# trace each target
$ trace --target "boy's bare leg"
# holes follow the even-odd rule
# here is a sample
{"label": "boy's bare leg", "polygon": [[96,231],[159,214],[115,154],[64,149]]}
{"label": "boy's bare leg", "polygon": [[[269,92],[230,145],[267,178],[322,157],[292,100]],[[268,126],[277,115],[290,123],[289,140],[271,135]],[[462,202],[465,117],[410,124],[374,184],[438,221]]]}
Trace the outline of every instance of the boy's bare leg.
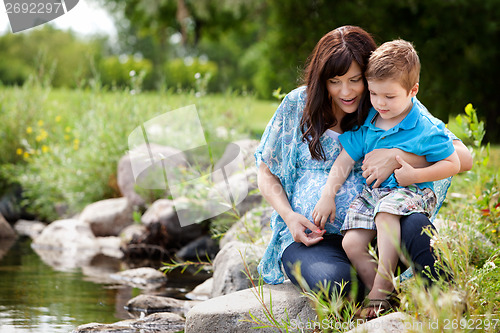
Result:
{"label": "boy's bare leg", "polygon": [[[394,290],[393,277],[399,258],[398,249],[400,246],[401,241],[400,228],[400,216],[387,213],[378,213],[375,218],[375,222],[377,227],[377,240],[379,260],[377,272],[374,281],[373,287],[367,297],[370,299],[384,299]],[[368,313],[367,317],[375,316],[375,313]],[[374,312],[376,309],[370,309]]]}
{"label": "boy's bare leg", "polygon": [[355,268],[365,286],[371,290],[373,286],[376,273],[377,265],[373,258],[368,251],[368,244],[372,241],[376,234],[376,230],[360,229],[351,229],[346,232],[343,239],[342,245],[349,259]]}

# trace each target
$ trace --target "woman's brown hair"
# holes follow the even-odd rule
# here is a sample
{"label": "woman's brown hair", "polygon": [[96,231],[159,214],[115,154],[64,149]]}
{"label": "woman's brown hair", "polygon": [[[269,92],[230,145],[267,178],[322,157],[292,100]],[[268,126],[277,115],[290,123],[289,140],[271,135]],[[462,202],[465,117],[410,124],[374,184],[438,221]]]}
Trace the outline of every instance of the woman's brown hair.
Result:
{"label": "woman's brown hair", "polygon": [[[321,145],[320,138],[327,129],[337,124],[337,120],[332,110],[332,103],[327,90],[327,80],[336,76],[342,76],[348,71],[353,61],[356,61],[364,74],[370,54],[376,49],[376,44],[371,35],[361,28],[354,26],[342,26],[324,35],[317,44],[309,58],[305,72],[305,79],[307,98],[301,122],[302,140],[308,143],[312,159],[325,159],[324,149]],[[365,87],[357,112],[345,115],[339,125],[344,132],[356,126],[360,126],[364,121],[371,106],[368,93],[366,79],[362,76]]]}

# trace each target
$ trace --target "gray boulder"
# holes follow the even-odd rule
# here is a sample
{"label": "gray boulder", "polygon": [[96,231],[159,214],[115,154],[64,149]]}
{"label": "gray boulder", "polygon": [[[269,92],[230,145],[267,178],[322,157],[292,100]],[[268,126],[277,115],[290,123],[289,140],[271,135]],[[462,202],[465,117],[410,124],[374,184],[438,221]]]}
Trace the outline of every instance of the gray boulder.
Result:
{"label": "gray boulder", "polygon": [[[266,319],[264,309],[256,295],[256,290],[252,289],[245,289],[226,295],[213,298],[193,307],[187,314],[185,333],[192,333],[202,332],[207,333],[232,332],[238,333],[251,332],[256,332],[255,327],[259,325],[250,321],[250,313],[267,324],[270,324]],[[299,290],[288,281],[279,285],[263,285],[263,300],[269,310],[270,308],[270,301],[272,298],[272,312],[275,319],[280,323],[288,321],[292,319],[302,321],[313,320],[316,316],[307,299],[301,294]],[[275,332],[276,329],[267,328],[257,330],[260,332]]]}
{"label": "gray boulder", "polygon": [[127,198],[115,198],[113,199],[109,199],[98,201],[87,206],[80,215],[80,220],[90,225],[90,227],[95,236],[116,236],[126,227],[133,223],[133,208],[129,203]]}
{"label": "gray boulder", "polygon": [[92,323],[79,326],[71,333],[95,333],[99,332],[114,333],[135,333],[139,332],[148,333],[155,333],[160,332],[164,333],[177,332],[183,330],[185,321],[180,315],[166,312],[162,312],[160,313],[155,313],[139,319],[131,319],[118,322],[111,324]]}
{"label": "gray boulder", "polygon": [[113,254],[120,258],[122,254],[117,248],[120,242],[118,238],[109,237],[101,238],[97,238],[92,232],[89,225],[77,219],[65,219],[55,221],[48,225],[32,242],[32,247],[45,263],[57,270],[69,270],[90,265],[91,260],[98,254],[105,253],[109,255]]}
{"label": "gray boulder", "polygon": [[[223,154],[214,166],[214,170],[216,170],[224,168],[224,172],[227,178],[237,173],[242,173],[248,168],[255,167],[255,163],[254,152],[261,141],[250,139],[242,139],[244,140],[239,140],[227,145]],[[216,183],[224,181],[223,175],[220,173],[214,173],[212,176],[212,181]]]}
{"label": "gray boulder", "polygon": [[141,221],[146,227],[149,234],[146,243],[158,244],[166,248],[180,247],[188,243],[205,234],[208,231],[206,225],[197,223],[183,227],[180,225],[176,210],[174,208],[175,201],[165,199],[159,199],[152,204],[141,217]]}
{"label": "gray boulder", "polygon": [[157,289],[161,287],[166,284],[167,280],[166,276],[162,273],[154,268],[148,267],[142,267],[119,272],[111,275],[110,277],[118,282],[129,285],[136,288],[147,289]]}
{"label": "gray boulder", "polygon": [[209,278],[199,285],[195,287],[192,291],[186,294],[185,297],[191,300],[198,300],[203,301],[207,300],[211,298],[211,294],[213,287],[213,278]]}
{"label": "gray boulder", "polygon": [[0,239],[13,239],[17,238],[17,234],[4,217],[0,214]]}
{"label": "gray boulder", "polygon": [[27,236],[31,238],[32,239],[36,238],[43,230],[46,226],[46,224],[42,222],[38,221],[32,221],[20,219],[21,220],[16,221],[14,225],[14,228],[17,233],[21,236]]}
{"label": "gray boulder", "polygon": [[144,295],[144,294],[135,297],[127,302],[125,309],[130,312],[142,312],[147,314],[159,312],[166,312],[177,313],[181,315],[186,315],[189,310],[195,305],[200,303],[200,301],[190,301],[175,299],[175,298],[152,295]]}
{"label": "gray boulder", "polygon": [[[132,206],[143,206],[146,202],[144,198],[136,192],[136,186],[146,189],[163,189],[167,192],[167,187],[164,180],[163,167],[165,162],[167,167],[175,168],[187,166],[186,156],[181,151],[171,147],[151,143],[148,145],[144,144],[135,148],[121,158],[118,164],[117,178],[118,186],[123,196],[129,199]],[[151,163],[151,157],[152,155],[156,163]],[[160,163],[160,156],[166,157]]]}
{"label": "gray boulder", "polygon": [[265,247],[237,241],[233,241],[225,245],[219,252],[213,262],[213,276],[214,282],[211,296],[214,297],[224,295],[251,287],[251,282],[245,273],[244,259],[253,278],[257,276],[257,266],[264,253]]}

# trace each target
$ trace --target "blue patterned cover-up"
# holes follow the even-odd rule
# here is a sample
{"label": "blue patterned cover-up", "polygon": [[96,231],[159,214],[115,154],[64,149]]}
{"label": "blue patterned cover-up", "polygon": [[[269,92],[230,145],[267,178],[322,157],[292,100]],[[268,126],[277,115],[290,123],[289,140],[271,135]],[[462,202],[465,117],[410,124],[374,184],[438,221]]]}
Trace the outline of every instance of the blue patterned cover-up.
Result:
{"label": "blue patterned cover-up", "polygon": [[[340,143],[325,133],[320,139],[327,160],[316,160],[311,157],[307,143],[302,141],[302,133],[300,129],[300,122],[306,101],[306,94],[305,87],[299,87],[288,94],[284,99],[271,119],[264,132],[255,154],[257,168],[264,161],[271,172],[278,177],[281,183],[293,210],[303,215],[312,222],[311,214],[320,196],[334,161],[342,149]],[[283,252],[294,241],[283,219],[274,211],[271,217],[270,223],[272,230],[271,239],[257,269],[267,284],[280,284],[286,279],[282,269],[281,258]],[[335,197],[336,206],[336,215],[333,223],[329,220],[325,227],[327,233],[339,234],[349,205],[363,188],[364,180],[361,174],[361,161],[355,163],[355,167]],[[445,197],[451,181],[447,179],[434,183],[437,200],[436,210],[431,219],[434,219]],[[453,140],[457,138],[448,131]]]}

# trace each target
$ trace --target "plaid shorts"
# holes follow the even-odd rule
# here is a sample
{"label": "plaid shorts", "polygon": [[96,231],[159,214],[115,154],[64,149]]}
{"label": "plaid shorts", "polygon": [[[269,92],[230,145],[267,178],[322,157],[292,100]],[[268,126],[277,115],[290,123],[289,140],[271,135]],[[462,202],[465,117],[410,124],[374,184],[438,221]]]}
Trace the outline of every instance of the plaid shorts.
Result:
{"label": "plaid shorts", "polygon": [[372,188],[365,186],[361,194],[356,197],[348,209],[344,223],[341,229],[342,234],[347,230],[358,228],[376,230],[376,226],[374,220],[375,215],[380,212],[384,212],[396,215],[405,216],[416,212],[423,213],[430,217],[436,206],[436,197],[433,191],[428,188],[421,190],[416,185],[412,185],[402,188]]}

